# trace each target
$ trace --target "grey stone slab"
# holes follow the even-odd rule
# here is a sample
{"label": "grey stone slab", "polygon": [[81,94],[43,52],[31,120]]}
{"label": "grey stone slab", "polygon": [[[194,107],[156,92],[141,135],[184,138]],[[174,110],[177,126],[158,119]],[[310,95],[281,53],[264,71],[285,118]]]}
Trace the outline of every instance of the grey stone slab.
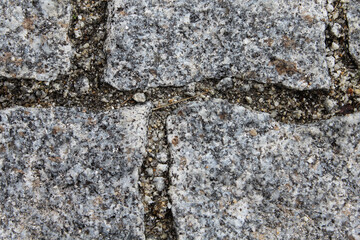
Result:
{"label": "grey stone slab", "polygon": [[220,100],[207,102],[195,102],[177,110],[167,121],[168,138],[173,164],[170,170],[171,183],[170,194],[172,201],[172,210],[179,239],[357,239],[360,235],[360,113],[311,124],[303,125],[282,124],[270,118],[268,114],[255,112]]}
{"label": "grey stone slab", "polygon": [[349,30],[349,50],[350,52],[359,64],[360,64],[360,1],[358,0],[350,0],[348,7],[347,17]]}
{"label": "grey stone slab", "polygon": [[98,113],[86,112],[80,109],[53,108],[49,109],[17,108],[0,111],[0,239],[144,239],[143,207],[138,187],[138,173],[144,157],[147,140],[147,125],[150,106],[145,105]]}
{"label": "grey stone slab", "polygon": [[73,54],[72,48],[68,34],[72,8],[69,0],[42,0],[34,1],[12,0],[2,0],[0,3],[0,76],[11,78],[26,78],[44,81],[48,81],[56,79],[59,74],[65,74],[70,68],[70,59]]}
{"label": "grey stone slab", "polygon": [[161,86],[178,86],[204,79],[230,77],[235,76],[262,82],[279,83],[292,88],[303,89],[329,88],[330,82],[326,61],[325,46],[325,22],[328,16],[324,7],[326,0],[296,0],[292,1],[284,0],[219,1],[199,0],[164,1],[156,0],[134,1],[130,0],[111,0],[109,4],[108,35],[106,46],[108,61],[105,73],[105,81],[117,88],[123,90]]}

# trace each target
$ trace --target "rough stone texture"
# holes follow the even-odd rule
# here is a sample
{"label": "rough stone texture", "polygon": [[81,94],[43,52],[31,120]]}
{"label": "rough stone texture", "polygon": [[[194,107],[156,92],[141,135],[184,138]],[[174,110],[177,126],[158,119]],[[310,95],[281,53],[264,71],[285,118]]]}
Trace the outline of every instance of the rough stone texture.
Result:
{"label": "rough stone texture", "polygon": [[143,207],[138,187],[138,174],[145,152],[147,124],[150,106],[144,105],[136,107],[99,113],[92,113],[77,109],[56,108],[50,109],[17,108],[0,111],[0,239],[144,239]]}
{"label": "rough stone texture", "polygon": [[170,145],[173,164],[170,171],[171,182],[170,193],[172,201],[172,209],[179,239],[358,239],[360,235],[360,197],[360,113],[302,126],[282,124],[273,120],[267,114],[254,112],[239,106],[231,105],[225,101],[215,100],[203,103],[192,103],[176,111],[167,121],[168,139]]}
{"label": "rough stone texture", "polygon": [[70,0],[64,0],[60,1],[56,0],[25,1],[21,0],[2,0],[0,3],[0,76],[11,78],[32,78],[43,81],[47,81],[56,79],[58,75],[66,73],[70,67],[70,59],[73,53],[68,35],[68,31],[71,17],[71,7]]}
{"label": "rough stone texture", "polygon": [[350,52],[359,64],[360,64],[360,1],[358,0],[350,0],[348,8],[347,17],[349,28],[349,48]]}
{"label": "rough stone texture", "polygon": [[326,0],[300,0],[289,1],[285,0],[223,1],[193,0],[170,1],[148,0],[143,1],[121,0],[112,0],[109,4],[108,35],[106,46],[106,50],[108,57],[108,64],[105,74],[105,81],[119,89],[127,90],[137,88],[161,86],[177,86],[209,78],[219,78],[235,76],[262,82],[280,83],[290,88],[303,89],[328,88],[330,83],[325,57],[325,22],[328,16],[324,7]]}

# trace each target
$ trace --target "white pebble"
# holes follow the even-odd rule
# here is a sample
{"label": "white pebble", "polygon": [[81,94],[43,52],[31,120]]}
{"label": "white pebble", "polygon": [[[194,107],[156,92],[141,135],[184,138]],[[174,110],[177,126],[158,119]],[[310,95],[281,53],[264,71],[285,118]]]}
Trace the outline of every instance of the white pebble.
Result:
{"label": "white pebble", "polygon": [[339,45],[337,43],[333,42],[331,46],[332,49],[334,50],[338,50],[339,49]]}
{"label": "white pebble", "polygon": [[158,164],[157,168],[157,172],[158,174],[162,174],[168,170],[168,165],[166,164]]}
{"label": "white pebble", "polygon": [[252,103],[252,99],[251,98],[247,96],[246,98],[245,96],[245,100],[249,103],[247,104],[250,104]]}
{"label": "white pebble", "polygon": [[165,179],[162,177],[155,177],[153,181],[154,181],[154,183],[156,190],[160,192],[164,190],[165,186]]}
{"label": "white pebble", "polygon": [[326,58],[328,67],[332,69],[333,67],[334,69],[335,63],[335,58],[331,56],[330,56]]}
{"label": "white pebble", "polygon": [[334,108],[336,105],[336,101],[335,101],[331,99],[327,98],[324,102],[324,105],[327,111],[329,112],[334,109]]}
{"label": "white pebble", "polygon": [[328,12],[332,12],[334,9],[334,7],[330,4],[328,4],[327,7],[326,7]]}
{"label": "white pebble", "polygon": [[341,37],[342,27],[340,24],[336,23],[335,23],[332,28],[331,30],[334,35],[338,38]]}
{"label": "white pebble", "polygon": [[146,171],[149,176],[152,176],[153,174],[153,169],[151,168],[147,168]]}
{"label": "white pebble", "polygon": [[157,155],[157,160],[162,163],[166,163],[168,159],[167,154],[164,152],[162,152]]}
{"label": "white pebble", "polygon": [[133,100],[135,100],[137,102],[144,103],[146,101],[146,97],[144,93],[137,93],[133,95]]}

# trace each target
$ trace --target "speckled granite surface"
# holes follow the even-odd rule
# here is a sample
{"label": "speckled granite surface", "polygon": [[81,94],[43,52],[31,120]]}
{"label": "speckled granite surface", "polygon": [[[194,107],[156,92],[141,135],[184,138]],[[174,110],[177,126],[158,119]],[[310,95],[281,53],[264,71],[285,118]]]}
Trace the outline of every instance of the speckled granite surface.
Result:
{"label": "speckled granite surface", "polygon": [[170,191],[172,202],[172,209],[179,239],[357,239],[360,233],[360,194],[360,113],[355,114],[307,125],[287,125],[272,120],[269,115],[248,110],[240,106],[235,106],[219,99],[203,103],[195,102],[177,110],[167,121],[168,141],[171,146],[171,156],[173,163],[170,172],[172,184]]}
{"label": "speckled granite surface", "polygon": [[360,65],[360,1],[358,0],[350,0],[348,8],[347,17],[349,28],[349,50],[350,52]]}
{"label": "speckled granite surface", "polygon": [[262,82],[280,83],[288,87],[299,89],[329,88],[330,80],[325,59],[325,22],[328,16],[324,7],[326,1],[303,0],[233,1],[184,0],[178,1],[153,1],[111,0],[109,4],[108,35],[106,50],[108,57],[107,68],[105,74],[105,81],[117,88],[123,90],[160,86],[178,86],[208,78],[219,78],[235,76]]}
{"label": "speckled granite surface", "polygon": [[150,105],[145,105],[98,113],[87,112],[80,109],[55,108],[51,109],[17,108],[0,111],[0,239],[144,239],[143,207],[138,187],[138,172],[143,160],[147,138],[147,124]]}
{"label": "speckled granite surface", "polygon": [[70,59],[73,53],[68,33],[71,16],[71,9],[70,0],[44,0],[34,1],[12,0],[2,0],[0,3],[0,76],[11,78],[30,78],[43,81],[47,81],[56,79],[58,75],[66,73],[70,68]]}

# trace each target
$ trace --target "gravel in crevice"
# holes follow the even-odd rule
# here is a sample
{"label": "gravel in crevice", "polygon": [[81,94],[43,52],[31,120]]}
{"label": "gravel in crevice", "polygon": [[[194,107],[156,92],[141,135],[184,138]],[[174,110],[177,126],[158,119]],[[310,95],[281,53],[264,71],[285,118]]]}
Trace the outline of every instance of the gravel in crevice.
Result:
{"label": "gravel in crevice", "polygon": [[176,233],[171,209],[171,201],[168,194],[170,183],[169,170],[171,165],[168,146],[166,136],[166,119],[169,114],[168,108],[167,110],[153,111],[149,121],[148,138],[147,158],[145,160],[142,167],[141,180],[141,186],[144,198],[145,220],[145,234],[148,239],[176,239]]}

